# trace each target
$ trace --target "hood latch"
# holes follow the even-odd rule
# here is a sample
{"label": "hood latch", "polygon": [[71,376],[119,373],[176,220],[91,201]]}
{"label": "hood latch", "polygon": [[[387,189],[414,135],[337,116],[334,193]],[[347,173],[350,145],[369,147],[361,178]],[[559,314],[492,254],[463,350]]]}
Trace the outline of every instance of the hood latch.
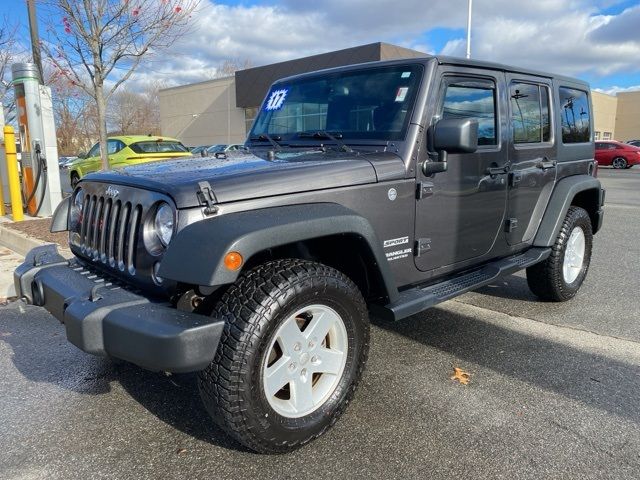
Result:
{"label": "hood latch", "polygon": [[217,202],[217,200],[214,193],[208,181],[198,182],[199,189],[197,193],[198,199],[200,204],[204,206],[204,215],[212,215],[217,213],[218,207],[213,204]]}

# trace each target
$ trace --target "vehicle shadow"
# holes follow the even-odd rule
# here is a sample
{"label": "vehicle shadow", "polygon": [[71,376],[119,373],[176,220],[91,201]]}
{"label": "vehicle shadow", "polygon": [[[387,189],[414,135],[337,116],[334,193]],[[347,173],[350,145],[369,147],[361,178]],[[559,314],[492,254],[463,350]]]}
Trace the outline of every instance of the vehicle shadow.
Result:
{"label": "vehicle shadow", "polygon": [[477,289],[471,292],[471,294],[476,293],[493,297],[519,301],[540,303],[542,301],[532,293],[528,286],[526,278],[514,275],[509,275],[494,282],[486,286]]}
{"label": "vehicle shadow", "polygon": [[119,383],[133,399],[161,421],[193,437],[224,448],[242,451],[248,451],[216,425],[206,411],[200,399],[195,374],[169,375],[159,372],[148,371],[131,364],[113,359],[92,356],[81,351],[67,341],[64,328],[59,322],[42,310],[15,302],[7,306],[0,306],[0,344],[4,343],[11,348],[12,355],[10,360],[22,376],[31,382],[51,384],[82,395],[104,395],[110,393],[115,382]]}
{"label": "vehicle shadow", "polygon": [[460,361],[485,367],[520,382],[525,382],[529,384],[633,421],[640,424],[640,403],[636,400],[640,391],[640,366],[586,351],[565,343],[560,343],[489,323],[475,318],[454,313],[441,307],[435,308],[394,323],[374,318],[370,319],[375,326],[454,356]]}

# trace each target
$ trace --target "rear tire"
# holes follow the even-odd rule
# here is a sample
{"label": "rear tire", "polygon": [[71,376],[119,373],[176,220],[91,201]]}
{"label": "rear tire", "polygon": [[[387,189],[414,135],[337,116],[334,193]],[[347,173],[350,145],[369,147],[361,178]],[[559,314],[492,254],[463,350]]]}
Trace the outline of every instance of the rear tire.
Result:
{"label": "rear tire", "polygon": [[542,300],[558,302],[566,301],[574,297],[585,279],[590,263],[592,248],[592,227],[590,218],[587,212],[580,207],[572,206],[568,211],[557,238],[552,248],[551,255],[544,261],[526,269],[528,285],[531,291]]}
{"label": "rear tire", "polygon": [[621,157],[617,157],[613,159],[612,164],[613,168],[618,169],[626,169],[627,167],[627,161],[625,158]]}
{"label": "rear tire", "polygon": [[226,323],[214,360],[199,376],[199,390],[206,408],[215,421],[242,444],[260,453],[283,453],[296,449],[321,435],[334,424],[352,398],[365,366],[369,344],[369,322],[366,304],[355,284],[341,272],[321,264],[301,260],[287,259],[268,262],[242,275],[228,290],[217,304],[212,314],[225,319]]}

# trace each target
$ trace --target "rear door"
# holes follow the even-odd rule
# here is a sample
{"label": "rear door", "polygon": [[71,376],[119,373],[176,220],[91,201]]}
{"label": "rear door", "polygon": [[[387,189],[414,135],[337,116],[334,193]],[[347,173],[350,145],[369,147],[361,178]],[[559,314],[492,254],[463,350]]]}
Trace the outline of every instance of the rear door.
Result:
{"label": "rear door", "polygon": [[505,228],[507,242],[511,245],[532,241],[543,215],[552,192],[556,177],[557,148],[554,137],[552,101],[552,84],[551,79],[508,73],[507,78],[509,101],[510,134],[509,145],[510,170],[508,180],[508,204]]}

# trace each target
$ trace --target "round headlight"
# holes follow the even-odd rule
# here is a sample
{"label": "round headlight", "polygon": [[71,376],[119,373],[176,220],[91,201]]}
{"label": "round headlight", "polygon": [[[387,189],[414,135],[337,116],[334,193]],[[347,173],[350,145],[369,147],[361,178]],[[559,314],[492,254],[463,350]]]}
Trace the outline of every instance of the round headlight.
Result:
{"label": "round headlight", "polygon": [[174,213],[171,207],[166,203],[162,203],[157,207],[154,223],[154,230],[162,245],[167,246],[171,240],[174,230]]}
{"label": "round headlight", "polygon": [[69,224],[69,229],[72,231],[76,230],[76,229],[81,222],[82,212],[83,207],[84,195],[82,189],[78,189],[74,194],[73,202],[70,209]]}

